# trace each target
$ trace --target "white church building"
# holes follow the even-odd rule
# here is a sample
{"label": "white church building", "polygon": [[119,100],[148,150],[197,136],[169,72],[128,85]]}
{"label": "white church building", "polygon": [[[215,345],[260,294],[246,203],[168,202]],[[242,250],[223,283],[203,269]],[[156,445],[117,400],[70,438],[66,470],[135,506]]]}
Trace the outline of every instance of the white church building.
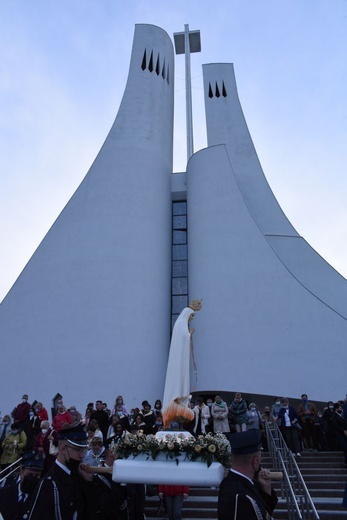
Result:
{"label": "white church building", "polygon": [[128,80],[117,117],[99,153],[87,174],[39,246],[0,306],[1,410],[11,409],[25,393],[49,407],[51,399],[59,392],[67,405],[74,403],[83,411],[88,402],[101,398],[111,406],[120,393],[129,408],[140,405],[143,400],[162,399],[172,324],[175,318],[191,299],[203,298],[203,308],[195,317],[194,349],[198,375],[196,393],[239,392],[272,397],[278,395],[296,398],[304,392],[314,401],[336,400],[346,393],[347,339],[347,281],[310,247],[289,222],[266,181],[249,133],[239,100],[232,64],[207,64],[203,69],[208,146],[191,157],[184,173],[173,173],[174,49],[172,40],[162,28],[141,24],[136,26]]}

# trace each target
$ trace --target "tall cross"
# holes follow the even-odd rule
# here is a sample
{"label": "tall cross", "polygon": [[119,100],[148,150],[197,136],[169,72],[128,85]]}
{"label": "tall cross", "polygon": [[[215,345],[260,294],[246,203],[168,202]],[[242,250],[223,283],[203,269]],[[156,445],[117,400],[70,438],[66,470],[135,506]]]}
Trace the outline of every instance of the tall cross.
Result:
{"label": "tall cross", "polygon": [[193,128],[192,105],[191,78],[190,53],[201,51],[200,31],[189,31],[189,25],[185,23],[185,31],[181,33],[174,33],[175,50],[177,54],[185,54],[185,73],[186,95],[186,123],[187,145],[187,162],[194,153],[193,144]]}

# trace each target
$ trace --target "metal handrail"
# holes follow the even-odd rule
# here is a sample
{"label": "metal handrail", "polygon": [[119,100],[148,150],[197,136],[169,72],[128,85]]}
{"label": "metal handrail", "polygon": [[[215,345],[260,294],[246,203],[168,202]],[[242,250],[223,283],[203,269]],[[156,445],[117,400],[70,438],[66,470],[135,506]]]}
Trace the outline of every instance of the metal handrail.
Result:
{"label": "metal handrail", "polygon": [[285,498],[288,506],[288,515],[289,520],[305,520],[310,519],[319,520],[320,518],[311,497],[293,454],[289,449],[284,440],[281,431],[276,423],[270,425],[265,421],[266,432],[269,452],[271,457],[274,468],[278,471],[282,471],[284,477],[281,484],[282,498]]}
{"label": "metal handrail", "polygon": [[[22,457],[21,457],[5,468],[0,472],[0,484],[5,480],[13,473],[18,470]],[[13,469],[9,472],[8,472],[11,467],[13,467]],[[5,475],[5,476],[2,475],[6,474]]]}

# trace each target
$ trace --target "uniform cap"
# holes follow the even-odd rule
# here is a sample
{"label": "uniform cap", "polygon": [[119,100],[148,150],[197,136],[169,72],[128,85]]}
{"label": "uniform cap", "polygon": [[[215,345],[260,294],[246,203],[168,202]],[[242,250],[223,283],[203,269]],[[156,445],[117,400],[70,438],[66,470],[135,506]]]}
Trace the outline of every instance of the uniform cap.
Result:
{"label": "uniform cap", "polygon": [[58,438],[60,440],[64,440],[68,441],[72,445],[84,448],[87,447],[87,435],[82,424],[78,424],[78,425],[71,427],[66,428],[62,428],[59,433]]}
{"label": "uniform cap", "polygon": [[232,453],[236,455],[255,453],[261,449],[261,437],[260,433],[256,430],[247,430],[249,431],[236,433],[230,436],[230,441]]}
{"label": "uniform cap", "polygon": [[37,471],[42,471],[44,467],[44,462],[42,458],[36,453],[34,453],[29,452],[23,454],[21,462],[21,466],[24,468],[28,468]]}

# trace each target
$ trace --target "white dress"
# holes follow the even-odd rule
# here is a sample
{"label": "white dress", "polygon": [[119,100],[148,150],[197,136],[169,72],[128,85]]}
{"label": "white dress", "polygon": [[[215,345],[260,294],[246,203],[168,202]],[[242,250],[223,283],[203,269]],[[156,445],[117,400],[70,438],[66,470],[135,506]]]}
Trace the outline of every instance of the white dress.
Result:
{"label": "white dress", "polygon": [[185,307],[182,311],[175,323],[172,334],[167,370],[163,402],[163,410],[165,410],[171,401],[179,397],[183,405],[187,406],[190,394],[190,349],[191,335],[188,326],[188,320],[190,315],[195,311],[189,307]]}

